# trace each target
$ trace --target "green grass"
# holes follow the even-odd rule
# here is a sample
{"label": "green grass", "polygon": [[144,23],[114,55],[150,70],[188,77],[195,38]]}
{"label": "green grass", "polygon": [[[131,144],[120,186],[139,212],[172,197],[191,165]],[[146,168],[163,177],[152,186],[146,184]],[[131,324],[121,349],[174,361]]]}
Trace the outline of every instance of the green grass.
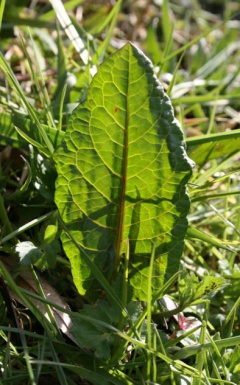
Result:
{"label": "green grass", "polygon": [[[161,6],[157,1],[119,1],[115,2],[68,1],[63,4],[53,0],[46,3],[18,1],[1,2],[0,11],[1,34],[0,79],[0,252],[1,287],[0,302],[0,384],[7,384],[118,384],[175,384],[240,384],[240,299],[239,240],[240,226],[239,203],[240,177],[239,170],[240,128],[239,124],[240,96],[239,1],[209,2],[192,1],[187,8],[182,1],[163,1]],[[72,279],[70,263],[61,246],[60,232],[66,226],[58,215],[54,199],[56,170],[52,155],[62,140],[72,111],[86,98],[87,91],[98,66],[129,40],[139,46],[153,62],[154,70],[170,98],[185,135],[188,155],[196,163],[188,188],[191,204],[188,229],[179,271],[153,294],[150,283],[153,272],[154,246],[150,264],[147,302],[128,302],[127,283],[120,299],[118,295],[120,282],[110,285],[97,266],[90,261],[92,271],[103,287],[96,304],[92,305],[79,295]],[[123,274],[124,282],[128,282],[130,263],[127,247]]]}

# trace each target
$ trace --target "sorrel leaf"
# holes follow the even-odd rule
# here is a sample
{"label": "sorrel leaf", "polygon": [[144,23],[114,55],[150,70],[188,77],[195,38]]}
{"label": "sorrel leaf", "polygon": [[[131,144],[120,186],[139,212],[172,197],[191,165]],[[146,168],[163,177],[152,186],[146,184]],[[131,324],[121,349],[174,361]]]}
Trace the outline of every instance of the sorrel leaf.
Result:
{"label": "sorrel leaf", "polygon": [[[86,101],[77,108],[73,113],[63,142],[55,154],[55,158],[58,174],[55,199],[59,212],[73,237],[110,281],[116,277],[128,248],[130,255],[129,276],[133,291],[133,299],[146,300],[150,256],[154,242],[156,250],[153,271],[152,289],[156,290],[178,270],[187,224],[186,216],[189,209],[189,199],[185,188],[191,174],[192,164],[186,155],[182,132],[173,114],[171,103],[154,74],[151,62],[133,44],[129,43],[107,59],[100,67],[89,88]],[[97,297],[98,291],[101,287],[92,274],[79,250],[64,231],[62,237],[63,246],[71,264],[74,281],[80,293],[91,298]]]}

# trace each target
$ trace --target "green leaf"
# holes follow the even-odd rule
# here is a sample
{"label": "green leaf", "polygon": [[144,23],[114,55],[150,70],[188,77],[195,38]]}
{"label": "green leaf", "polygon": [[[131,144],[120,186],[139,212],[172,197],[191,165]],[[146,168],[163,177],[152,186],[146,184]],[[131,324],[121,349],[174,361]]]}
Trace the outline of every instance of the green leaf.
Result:
{"label": "green leaf", "polygon": [[[147,298],[149,262],[154,240],[156,247],[152,283],[154,292],[178,270],[187,224],[186,216],[189,209],[189,200],[186,190],[186,184],[191,176],[192,164],[186,155],[182,131],[174,117],[171,103],[154,74],[151,62],[133,44],[129,43],[102,64],[88,91],[87,100],[75,110],[72,116],[63,142],[54,156],[58,173],[55,198],[59,211],[71,234],[81,247],[106,276],[108,270],[110,279],[117,275],[129,241],[130,259],[130,282],[134,289],[134,298],[143,300]],[[101,286],[95,282],[93,274],[84,261],[79,250],[64,231],[62,237],[63,246],[71,264],[74,281],[80,293],[92,298],[97,294]]]}

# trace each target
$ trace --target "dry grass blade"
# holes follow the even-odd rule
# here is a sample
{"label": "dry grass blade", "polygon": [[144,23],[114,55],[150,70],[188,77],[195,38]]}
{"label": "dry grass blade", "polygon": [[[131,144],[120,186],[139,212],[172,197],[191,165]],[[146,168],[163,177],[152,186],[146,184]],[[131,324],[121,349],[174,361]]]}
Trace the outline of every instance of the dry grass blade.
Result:
{"label": "dry grass blade", "polygon": [[88,64],[89,58],[88,50],[85,47],[85,45],[74,26],[71,21],[61,1],[59,0],[50,0],[50,1],[55,12],[58,18],[60,24],[64,30],[69,39],[70,39],[76,50],[79,53],[82,60],[85,65]]}

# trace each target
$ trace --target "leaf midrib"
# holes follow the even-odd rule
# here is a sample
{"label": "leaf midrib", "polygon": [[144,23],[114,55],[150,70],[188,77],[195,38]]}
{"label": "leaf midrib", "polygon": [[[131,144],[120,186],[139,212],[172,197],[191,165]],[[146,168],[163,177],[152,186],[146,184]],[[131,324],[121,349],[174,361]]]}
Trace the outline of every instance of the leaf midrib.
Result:
{"label": "leaf midrib", "polygon": [[124,135],[124,140],[123,161],[122,182],[121,186],[120,199],[119,211],[118,220],[116,231],[117,231],[116,244],[115,268],[114,275],[117,275],[120,267],[120,263],[122,252],[123,235],[124,229],[125,211],[126,195],[127,175],[128,161],[129,129],[129,105],[128,101],[129,85],[130,63],[130,51],[128,51],[128,67],[127,78],[126,101],[126,117]]}

